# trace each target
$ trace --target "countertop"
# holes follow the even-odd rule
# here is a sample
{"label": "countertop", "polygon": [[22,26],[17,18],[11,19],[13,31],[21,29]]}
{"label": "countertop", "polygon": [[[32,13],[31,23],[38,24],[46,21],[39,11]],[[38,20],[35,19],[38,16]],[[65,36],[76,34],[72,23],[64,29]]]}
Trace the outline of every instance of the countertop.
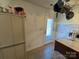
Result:
{"label": "countertop", "polygon": [[74,40],[74,41],[66,39],[67,40],[62,39],[64,40],[60,39],[59,40],[55,40],[66,46],[78,52],[79,52],[79,40],[77,39]]}

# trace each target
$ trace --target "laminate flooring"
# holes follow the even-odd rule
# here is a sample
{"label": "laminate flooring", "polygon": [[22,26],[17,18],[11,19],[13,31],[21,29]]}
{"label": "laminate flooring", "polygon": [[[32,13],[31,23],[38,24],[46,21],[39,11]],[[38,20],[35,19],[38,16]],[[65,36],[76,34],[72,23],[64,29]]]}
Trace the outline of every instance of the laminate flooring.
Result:
{"label": "laminate flooring", "polygon": [[66,59],[63,55],[58,52],[54,50],[54,44],[52,43],[45,45],[39,48],[37,48],[31,51],[27,52],[27,59]]}

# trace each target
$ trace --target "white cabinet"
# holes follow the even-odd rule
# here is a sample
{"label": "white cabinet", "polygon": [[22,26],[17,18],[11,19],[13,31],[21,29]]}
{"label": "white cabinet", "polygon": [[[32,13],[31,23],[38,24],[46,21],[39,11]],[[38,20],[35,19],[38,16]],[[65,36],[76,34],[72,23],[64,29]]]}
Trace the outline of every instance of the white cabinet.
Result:
{"label": "white cabinet", "polygon": [[7,48],[2,49],[2,52],[1,50],[2,54],[0,53],[0,59],[2,58],[2,56],[3,54],[3,59],[25,59],[25,53],[24,48],[24,44],[21,44],[19,45]]}
{"label": "white cabinet", "polygon": [[12,23],[13,35],[13,39],[15,44],[19,43],[24,42],[24,26],[23,21],[24,21],[22,17],[12,16]]}
{"label": "white cabinet", "polygon": [[3,56],[4,58],[2,59],[16,59],[15,48],[13,47],[9,47],[11,48],[6,48],[2,49]]}
{"label": "white cabinet", "polygon": [[1,49],[0,52],[0,59],[3,59],[3,55]]}
{"label": "white cabinet", "polygon": [[0,47],[1,47],[13,44],[12,34],[12,30],[11,26],[12,28],[11,23],[11,19],[9,14],[4,14],[6,15],[0,15]]}
{"label": "white cabinet", "polygon": [[3,14],[1,15],[0,16],[0,59],[25,59],[25,41],[24,38],[25,40],[24,31],[24,21],[23,17],[19,17],[14,15],[8,14]]}
{"label": "white cabinet", "polygon": [[19,45],[15,47],[16,53],[16,58],[19,59],[25,59],[25,57],[24,53],[25,55],[24,51],[25,53],[24,48],[24,44],[20,44],[22,45]]}

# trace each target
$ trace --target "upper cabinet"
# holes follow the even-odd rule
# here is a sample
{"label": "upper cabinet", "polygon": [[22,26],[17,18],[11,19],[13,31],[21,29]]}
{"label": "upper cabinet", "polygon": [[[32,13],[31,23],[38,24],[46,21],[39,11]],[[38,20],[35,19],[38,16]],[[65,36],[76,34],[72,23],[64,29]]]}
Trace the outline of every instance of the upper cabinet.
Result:
{"label": "upper cabinet", "polygon": [[24,42],[24,21],[23,17],[16,16],[12,16],[12,23],[13,35],[13,39],[15,44],[18,43]]}
{"label": "upper cabinet", "polygon": [[1,15],[0,16],[0,47],[7,46],[14,44],[16,44],[24,42],[24,22],[23,17],[21,17],[9,14],[3,14]]}
{"label": "upper cabinet", "polygon": [[11,18],[9,14],[4,14],[0,15],[0,47],[7,46],[13,44],[13,40],[12,37],[13,39],[12,35],[12,31]]}

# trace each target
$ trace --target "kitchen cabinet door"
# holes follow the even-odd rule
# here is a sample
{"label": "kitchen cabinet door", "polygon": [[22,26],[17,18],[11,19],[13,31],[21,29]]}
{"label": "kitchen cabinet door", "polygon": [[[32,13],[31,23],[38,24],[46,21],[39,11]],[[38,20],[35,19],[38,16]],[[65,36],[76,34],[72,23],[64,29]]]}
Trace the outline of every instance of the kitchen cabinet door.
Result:
{"label": "kitchen cabinet door", "polygon": [[15,47],[16,51],[16,58],[19,59],[25,59],[25,53],[24,48],[24,44],[20,44],[22,45],[19,45]]}
{"label": "kitchen cabinet door", "polygon": [[0,59],[3,59],[3,54],[1,50],[0,51]]}
{"label": "kitchen cabinet door", "polygon": [[12,22],[13,34],[13,39],[15,44],[19,43],[24,42],[24,28],[23,25],[24,27],[23,22],[24,20],[20,17],[16,16],[12,16]]}
{"label": "kitchen cabinet door", "polygon": [[16,59],[16,57],[15,48],[13,47],[8,48],[2,49],[4,59]]}
{"label": "kitchen cabinet door", "polygon": [[13,44],[12,35],[11,20],[10,16],[12,15],[7,14],[3,14],[1,15],[0,16],[0,47],[3,47],[8,46]]}

